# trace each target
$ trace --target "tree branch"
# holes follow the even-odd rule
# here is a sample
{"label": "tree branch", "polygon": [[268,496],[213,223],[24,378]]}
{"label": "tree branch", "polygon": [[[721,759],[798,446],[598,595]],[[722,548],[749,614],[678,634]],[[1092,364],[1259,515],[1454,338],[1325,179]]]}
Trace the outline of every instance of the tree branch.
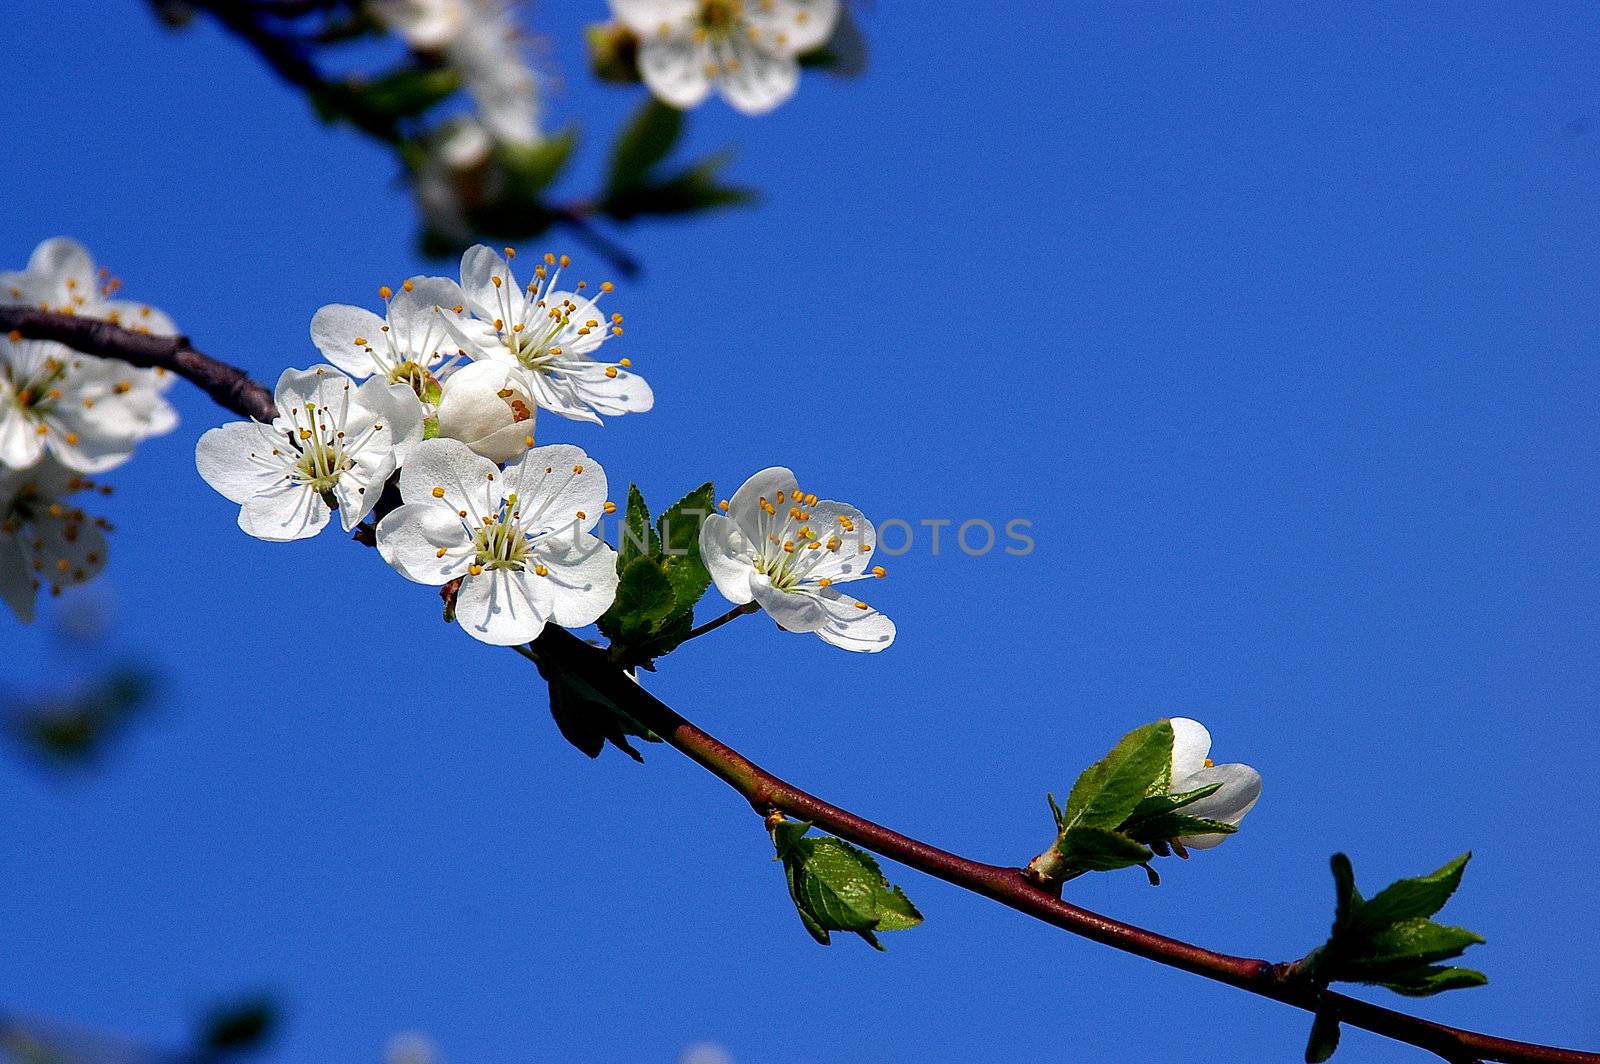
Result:
{"label": "tree branch", "polygon": [[[789,784],[687,720],[633,681],[601,650],[559,626],[547,625],[531,649],[545,664],[570,671],[609,698],[663,740],[736,790],[763,816],[777,810],[907,866],[993,900],[1046,923],[1107,946],[1308,1011],[1336,1011],[1340,1022],[1428,1050],[1453,1064],[1484,1060],[1521,1064],[1600,1064],[1600,1054],[1522,1042],[1445,1025],[1322,989],[1296,978],[1290,965],[1223,954],[1106,917],[1054,897],[1025,879],[1022,868],[977,862],[884,827]],[[268,421],[276,414],[270,393],[240,370],[195,351],[185,338],[154,338],[102,322],[17,307],[0,307],[0,328],[34,338],[55,340],[88,354],[122,359],[136,365],[168,369],[192,381],[222,406],[245,417]]]}

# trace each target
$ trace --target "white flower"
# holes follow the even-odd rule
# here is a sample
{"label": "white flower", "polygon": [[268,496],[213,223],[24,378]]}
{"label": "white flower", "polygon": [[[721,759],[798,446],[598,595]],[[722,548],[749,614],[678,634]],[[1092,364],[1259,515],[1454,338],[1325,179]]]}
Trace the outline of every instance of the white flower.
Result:
{"label": "white flower", "polygon": [[460,73],[463,83],[476,104],[482,122],[498,140],[512,144],[535,145],[542,139],[539,129],[540,109],[537,80],[521,56],[518,30],[505,0],[373,0],[372,9],[377,18],[397,33],[415,50],[442,54],[446,62]]}
{"label": "white flower", "polygon": [[506,259],[487,246],[477,244],[462,256],[461,277],[472,318],[446,319],[470,358],[492,360],[512,366],[518,390],[531,396],[537,405],[567,418],[600,423],[600,416],[649,411],[653,405],[653,394],[647,382],[629,371],[629,358],[606,364],[591,356],[609,337],[622,335],[621,314],[604,315],[596,306],[602,294],[613,289],[608,281],[594,295],[584,295],[588,283],[579,281],[574,292],[555,287],[568,258],[549,255],[535,269],[535,280],[521,288]]}
{"label": "white flower", "polygon": [[[1168,793],[1175,795],[1193,791],[1214,784],[1221,784],[1217,791],[1180,808],[1177,814],[1215,821],[1236,826],[1258,801],[1261,793],[1262,779],[1256,770],[1244,764],[1214,765],[1208,757],[1212,740],[1207,729],[1197,721],[1187,718],[1176,717],[1169,720],[1174,734]],[[1184,848],[1212,848],[1228,837],[1223,832],[1179,837],[1175,843]]]}
{"label": "white flower", "polygon": [[470,363],[451,374],[445,383],[438,411],[439,435],[464,442],[476,453],[497,463],[510,461],[532,447],[537,407],[533,398],[520,388],[517,368],[496,360]]}
{"label": "white flower", "polygon": [[328,361],[357,380],[379,373],[388,383],[407,383],[420,398],[437,400],[438,381],[459,356],[459,346],[445,326],[444,312],[461,313],[465,298],[459,284],[446,278],[418,277],[405,281],[397,295],[385,286],[379,292],[388,303],[384,318],[363,308],[336,303],[320,308],[311,321],[311,338]]}
{"label": "white flower", "polygon": [[454,609],[459,624],[476,639],[501,646],[525,643],[537,637],[548,620],[569,628],[590,624],[609,608],[617,590],[616,551],[591,533],[605,508],[606,480],[603,469],[575,445],[552,445],[533,449],[503,471],[456,440],[434,439],[417,446],[401,472],[399,485],[404,504],[383,518],[377,526],[377,546],[383,557],[410,581],[437,586],[462,578]]}
{"label": "white flower", "polygon": [[390,474],[422,438],[422,406],[409,387],[373,377],[359,386],[331,367],[284,371],[277,384],[274,398],[279,413],[270,426],[256,422],[230,423],[206,432],[197,443],[196,460],[200,474],[218,492],[241,506],[238,524],[246,533],[264,540],[287,541],[313,536],[328,523],[331,506],[338,506],[345,530],[353,529],[374,507]]}
{"label": "white flower", "polygon": [[854,507],[800,492],[791,470],[773,466],[754,475],[721,507],[728,516],[707,516],[700,532],[701,554],[719,591],[734,604],[758,603],[786,631],[813,632],[829,644],[853,651],[874,652],[887,648],[895,639],[895,626],[888,618],[854,597],[840,592],[836,585],[885,574],[881,566],[869,566],[876,538],[872,524]]}
{"label": "white flower", "polygon": [[0,348],[0,465],[25,470],[49,453],[67,467],[82,472],[101,472],[127,462],[141,439],[172,430],[177,422],[172,410],[148,383],[149,378],[123,362],[80,354],[54,342],[22,339],[14,334]]}
{"label": "white flower", "polygon": [[639,67],[642,78],[657,98],[682,110],[700,105],[714,85],[731,106],[747,115],[758,115],[770,111],[795,93],[800,75],[796,56],[824,44],[840,16],[839,0],[610,0],[614,14],[640,38]]}
{"label": "white flower", "polygon": [[[0,273],[0,303],[34,306],[43,310],[104,320],[133,331],[159,336],[177,335],[177,327],[165,313],[144,303],[112,298],[121,283],[96,265],[86,247],[64,236],[43,241],[32,253],[26,271]],[[178,423],[176,412],[163,396],[176,377],[165,369],[134,368],[116,360],[99,359],[118,368],[120,421],[110,429],[133,428],[138,439],[170,432]]]}
{"label": "white flower", "polygon": [[65,587],[88,582],[105,566],[107,547],[103,532],[111,527],[104,519],[88,518],[83,510],[64,501],[71,495],[94,487],[94,483],[48,458],[26,470],[0,468],[0,596],[24,624],[34,619],[36,591],[47,584],[54,595]]}

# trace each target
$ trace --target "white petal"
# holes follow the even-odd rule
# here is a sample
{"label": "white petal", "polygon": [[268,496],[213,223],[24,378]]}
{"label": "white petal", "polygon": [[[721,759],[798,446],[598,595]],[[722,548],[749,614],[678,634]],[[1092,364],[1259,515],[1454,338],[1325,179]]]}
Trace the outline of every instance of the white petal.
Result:
{"label": "white petal", "polygon": [[269,541],[286,542],[315,536],[328,523],[331,511],[322,498],[307,485],[283,483],[283,487],[253,496],[243,503],[238,526],[250,536]]}
{"label": "white petal", "polygon": [[509,461],[527,452],[535,428],[537,401],[523,389],[520,368],[497,360],[484,360],[462,366],[445,379],[438,411],[439,434],[460,441],[477,453],[495,462]]}
{"label": "white petal", "polygon": [[753,547],[734,521],[720,515],[708,515],[702,525],[699,540],[702,559],[706,565],[719,592],[733,604],[742,605],[752,601],[753,594],[749,585],[754,571],[752,565]]}
{"label": "white petal", "polygon": [[841,12],[839,0],[775,0],[775,2],[748,5],[746,19],[761,32],[764,43],[776,51],[795,55],[818,48],[829,40],[839,20]]}
{"label": "white petal", "polygon": [[776,507],[775,500],[779,492],[785,493],[785,498],[792,496],[797,488],[797,481],[792,471],[784,467],[768,467],[751,476],[733,495],[727,513],[751,540],[760,542],[763,535],[762,529],[766,516],[760,505],[763,498]]}
{"label": "white petal", "polygon": [[369,310],[349,305],[333,304],[320,308],[313,317],[310,328],[311,338],[328,362],[357,379],[368,377],[380,366],[368,349],[386,350],[384,320]]}
{"label": "white petal", "polygon": [[684,23],[695,15],[700,7],[699,0],[610,0],[610,6],[617,19],[641,36],[659,32],[660,25],[667,24],[676,27]]}
{"label": "white petal", "polygon": [[711,80],[708,69],[712,61],[709,47],[697,43],[688,34],[672,33],[664,36],[657,32],[642,35],[638,63],[642,79],[657,98],[674,107],[685,110],[694,108],[704,101],[710,90]]}
{"label": "white petal", "polygon": [[548,575],[543,577],[534,576],[534,580],[548,586],[551,618],[558,624],[568,627],[580,627],[594,622],[610,607],[615,598],[618,581],[616,566],[617,551],[593,536],[582,534],[575,538],[565,534],[558,537],[560,548],[556,550],[537,550],[538,557],[546,567]]}
{"label": "white petal", "polygon": [[820,590],[820,596],[827,609],[829,622],[816,630],[819,637],[831,645],[854,652],[875,653],[883,650],[893,643],[896,635],[895,624],[888,618],[873,608],[862,609],[852,596],[828,588]]}
{"label": "white petal", "polygon": [[227,499],[239,504],[282,483],[290,463],[272,455],[273,448],[283,450],[287,445],[283,438],[262,425],[248,422],[233,422],[210,430],[203,434],[196,446],[196,464],[201,477]]}
{"label": "white petal", "polygon": [[471,540],[461,519],[441,505],[405,504],[390,512],[378,524],[376,531],[377,547],[381,556],[404,577],[417,583],[438,586],[465,574],[475,557]]}
{"label": "white petal", "polygon": [[[427,366],[438,351],[441,343],[448,339],[441,313],[455,314],[455,308],[466,304],[466,296],[460,285],[448,278],[419,276],[409,279],[410,289],[403,288],[391,301],[388,311],[388,322],[404,353],[414,361]],[[454,348],[454,343],[444,343],[447,348]]]}
{"label": "white petal", "polygon": [[353,467],[342,472],[335,481],[333,493],[337,501],[343,527],[347,531],[352,531],[370,512],[380,498],[385,483],[394,470],[394,455],[392,451],[376,451],[367,450],[358,457]]}
{"label": "white petal", "polygon": [[717,86],[728,103],[743,114],[755,116],[769,112],[791,97],[799,86],[799,65],[792,55],[770,51],[745,36],[736,34],[729,39]]}
{"label": "white petal", "polygon": [[[1190,790],[1216,783],[1223,784],[1218,791],[1178,810],[1180,814],[1237,825],[1259,800],[1262,788],[1262,778],[1256,770],[1246,765],[1233,763],[1200,769],[1187,780],[1185,789]],[[1184,837],[1179,840],[1185,846],[1203,849],[1213,847],[1227,837],[1223,832]]]}
{"label": "white petal", "polygon": [[16,469],[25,469],[37,463],[44,452],[44,439],[37,434],[37,425],[13,405],[0,411],[0,465]]}
{"label": "white petal", "polygon": [[[425,412],[421,402],[409,385],[389,382],[382,378],[372,378],[361,384],[354,392],[350,429],[356,428],[355,407],[365,411],[381,426],[379,439],[374,439],[362,453],[364,458],[372,449],[386,446],[392,453],[394,466],[403,463],[410,452],[423,439]],[[387,443],[383,443],[382,436],[387,436]]]}
{"label": "white petal", "polygon": [[66,237],[54,237],[41,242],[30,256],[27,272],[40,275],[64,289],[68,280],[75,282],[74,290],[79,296],[90,297],[97,293],[96,269],[92,256],[86,247],[77,241]]}
{"label": "white petal", "polygon": [[[817,534],[820,541],[825,544],[836,536],[840,542],[839,550],[828,550],[826,546],[818,549],[818,557],[813,567],[806,570],[808,581],[826,578],[839,582],[858,579],[870,573],[872,556],[877,540],[874,526],[855,506],[830,500],[823,500],[808,508],[811,517],[808,523]],[[841,516],[850,522],[848,527],[840,521]]]}
{"label": "white petal", "polygon": [[773,620],[786,630],[793,632],[813,632],[829,623],[831,617],[816,589],[802,587],[787,591],[776,589],[767,576],[755,572],[750,579],[750,586],[754,599]]}
{"label": "white petal", "polygon": [[1175,717],[1169,719],[1174,735],[1169,791],[1174,793],[1195,789],[1187,783],[1194,774],[1203,768],[1211,746],[1211,738],[1207,729],[1197,721],[1189,718]]}
{"label": "white petal", "polygon": [[176,336],[179,331],[175,323],[164,311],[142,302],[125,300],[109,300],[99,304],[96,315],[130,330],[154,336]]}
{"label": "white petal", "polygon": [[[629,413],[646,412],[653,408],[653,390],[645,379],[618,367],[592,363],[580,368],[562,367],[561,375],[570,381],[577,396],[597,413],[609,416],[618,416]],[[617,370],[614,377],[607,374],[607,369]]]}
{"label": "white petal", "polygon": [[538,579],[533,573],[501,569],[490,569],[477,576],[467,576],[457,597],[456,616],[461,627],[480,641],[497,645],[514,645],[529,642],[541,632],[546,620],[536,603],[537,593],[530,583]]}
{"label": "white petal", "polygon": [[280,376],[275,387],[275,402],[281,412],[292,409],[302,411],[308,402],[316,403],[321,409],[331,405],[329,400],[337,396],[337,391],[331,392],[327,391],[331,384],[349,383],[349,379],[330,366],[315,366],[304,370],[286,369]]}
{"label": "white petal", "polygon": [[598,522],[607,495],[607,481],[603,468],[580,448],[572,445],[549,445],[532,449],[519,461],[507,467],[505,475],[508,489],[518,493],[523,526],[531,531],[541,529],[589,530]]}
{"label": "white petal", "polygon": [[[491,322],[498,318],[509,323],[518,319],[518,313],[525,302],[525,297],[507,263],[500,253],[485,245],[479,244],[467,250],[463,255],[461,266],[461,285],[475,315],[484,321]],[[501,279],[500,286],[493,283],[495,276]]]}
{"label": "white petal", "polygon": [[[481,524],[484,516],[498,509],[500,494],[495,488],[495,478],[500,474],[495,464],[477,455],[460,442],[450,439],[425,440],[413,449],[401,471],[399,486],[404,502],[444,507],[453,513],[467,510],[466,520],[475,527]],[[434,488],[442,488],[442,496],[434,496]]]}

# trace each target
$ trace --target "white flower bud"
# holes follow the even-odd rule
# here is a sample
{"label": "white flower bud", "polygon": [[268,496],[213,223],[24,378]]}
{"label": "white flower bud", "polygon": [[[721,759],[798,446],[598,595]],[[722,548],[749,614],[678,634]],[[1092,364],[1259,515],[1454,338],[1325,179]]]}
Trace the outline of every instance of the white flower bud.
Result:
{"label": "white flower bud", "polygon": [[477,361],[461,367],[445,379],[438,411],[439,432],[441,436],[459,440],[476,453],[497,463],[504,463],[518,457],[531,447],[537,406],[519,380],[519,368],[493,361]]}

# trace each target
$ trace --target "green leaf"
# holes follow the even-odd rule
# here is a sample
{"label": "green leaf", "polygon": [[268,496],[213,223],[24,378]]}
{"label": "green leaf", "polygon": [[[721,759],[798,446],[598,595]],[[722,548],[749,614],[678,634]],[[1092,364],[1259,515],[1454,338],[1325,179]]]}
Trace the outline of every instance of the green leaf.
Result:
{"label": "green leaf", "polygon": [[577,138],[576,132],[569,128],[535,145],[524,145],[501,142],[496,147],[497,154],[506,171],[509,183],[508,193],[512,200],[537,201],[545,190],[563,171],[576,144]]}
{"label": "green leaf", "polygon": [[1331,1058],[1338,1047],[1340,1034],[1339,1020],[1336,1011],[1330,1008],[1324,1008],[1315,1014],[1305,1053],[1305,1061],[1309,1064],[1321,1064]]}
{"label": "green leaf", "polygon": [[1161,720],[1130,731],[1103,759],[1081,773],[1069,795],[1062,823],[1063,834],[1078,826],[1115,830],[1127,820],[1143,799],[1169,776],[1174,733],[1169,721]]}
{"label": "green leaf", "polygon": [[454,68],[446,66],[430,68],[403,66],[373,80],[363,82],[352,79],[348,84],[351,92],[369,108],[396,118],[409,118],[422,114],[450,96],[461,87],[461,76]]}
{"label": "green leaf", "polygon": [[1173,813],[1129,823],[1123,830],[1126,835],[1140,841],[1154,841],[1174,839],[1192,835],[1231,834],[1237,831],[1237,826],[1214,820]]}
{"label": "green leaf", "polygon": [[1362,952],[1351,959],[1352,966],[1375,968],[1400,962],[1431,963],[1459,956],[1470,946],[1484,943],[1483,937],[1469,930],[1436,923],[1426,918],[1419,917],[1398,922],[1364,940]]}
{"label": "green leaf", "polygon": [[609,197],[644,185],[649,171],[668,156],[681,136],[684,120],[682,112],[649,96],[617,138],[614,146],[604,195]]}
{"label": "green leaf", "polygon": [[678,611],[688,614],[710,585],[711,578],[700,554],[700,528],[707,515],[713,512],[714,487],[708,482],[690,493],[667,509],[658,519],[659,545],[662,565],[671,581]]}
{"label": "green leaf", "polygon": [[599,621],[600,631],[616,643],[631,644],[650,637],[676,611],[676,601],[671,581],[661,563],[652,557],[636,557],[626,564],[620,575],[615,601]]}
{"label": "green leaf", "polygon": [[1143,864],[1153,858],[1151,851],[1135,840],[1112,829],[1079,824],[1066,829],[1056,847],[1067,864],[1076,869],[1091,871],[1110,871]]}
{"label": "green leaf", "polygon": [[619,546],[618,571],[622,572],[633,559],[642,555],[654,557],[660,554],[659,542],[651,525],[651,517],[644,499],[636,485],[630,484]]}
{"label": "green leaf", "polygon": [[1361,906],[1355,918],[1356,929],[1362,931],[1376,931],[1402,920],[1418,917],[1429,917],[1438,912],[1458,887],[1471,855],[1469,851],[1427,876],[1399,880],[1387,887]]}
{"label": "green leaf", "polygon": [[697,212],[716,208],[749,204],[757,200],[757,193],[750,188],[721,184],[720,173],[732,161],[729,153],[718,153],[673,176],[618,190],[602,199],[601,209],[616,220],[626,221],[641,215],[671,215]]}
{"label": "green leaf", "polygon": [[1462,989],[1486,985],[1488,981],[1487,976],[1476,970],[1459,967],[1445,967],[1431,966],[1418,968],[1408,979],[1381,983],[1386,987],[1404,995],[1417,997],[1428,996],[1449,990]]}
{"label": "green leaf", "polygon": [[773,839],[778,858],[784,863],[790,896],[808,932],[822,945],[830,944],[832,931],[848,931],[859,935],[876,949],[882,949],[875,932],[907,929],[921,923],[922,916],[901,889],[888,883],[873,856],[842,840],[828,836],[806,837],[809,824],[786,822],[773,828]]}

